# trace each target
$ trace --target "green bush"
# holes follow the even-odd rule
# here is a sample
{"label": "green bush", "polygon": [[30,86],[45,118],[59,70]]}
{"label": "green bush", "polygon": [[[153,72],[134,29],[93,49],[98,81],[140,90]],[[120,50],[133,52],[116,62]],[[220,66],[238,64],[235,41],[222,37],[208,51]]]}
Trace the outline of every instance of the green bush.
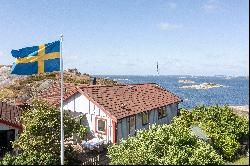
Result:
{"label": "green bush", "polygon": [[221,153],[224,159],[229,160],[234,159],[237,153],[240,149],[240,145],[243,141],[247,139],[249,134],[249,126],[248,128],[249,123],[247,119],[238,116],[233,113],[232,109],[227,106],[220,107],[218,106],[204,107],[206,106],[200,106],[193,109],[191,115],[183,110],[181,113],[180,119],[181,119],[183,124],[190,124],[188,125],[194,124],[200,126],[208,135],[211,138],[213,146],[217,151]]}
{"label": "green bush", "polygon": [[[35,101],[32,107],[25,111],[21,118],[22,124],[24,129],[22,133],[18,139],[13,142],[13,148],[18,149],[21,153],[15,157],[11,157],[8,153],[3,159],[3,164],[22,165],[51,165],[60,164],[60,112],[56,108],[49,105],[45,102],[41,101]],[[83,130],[83,127],[80,128],[80,124],[73,119],[66,111],[64,114],[64,134],[65,140],[71,137],[74,133],[78,133],[79,129]],[[73,151],[72,147],[65,147],[65,163],[76,164],[78,163],[75,150]]]}
{"label": "green bush", "polygon": [[72,146],[67,146],[65,149],[65,165],[82,165],[82,164],[78,157],[78,152],[74,150]]}
{"label": "green bush", "polygon": [[137,133],[135,137],[130,137],[126,140],[122,140],[120,144],[108,147],[108,155],[111,161],[110,165],[111,164],[117,164],[126,165],[128,164],[139,165],[143,164],[148,165],[159,165],[163,164],[170,165],[203,164],[223,164],[222,157],[216,153],[214,149],[209,145],[197,139],[195,135],[187,128],[175,123],[174,124],[168,125],[157,126],[153,125],[149,130],[142,130]]}
{"label": "green bush", "polygon": [[3,156],[5,157],[1,160],[0,161],[0,165],[13,165],[15,160],[15,157],[12,156],[8,153],[7,153]]}
{"label": "green bush", "polygon": [[80,125],[78,133],[79,138],[83,140],[85,138],[86,134],[88,131],[87,132],[88,128],[82,125]]}

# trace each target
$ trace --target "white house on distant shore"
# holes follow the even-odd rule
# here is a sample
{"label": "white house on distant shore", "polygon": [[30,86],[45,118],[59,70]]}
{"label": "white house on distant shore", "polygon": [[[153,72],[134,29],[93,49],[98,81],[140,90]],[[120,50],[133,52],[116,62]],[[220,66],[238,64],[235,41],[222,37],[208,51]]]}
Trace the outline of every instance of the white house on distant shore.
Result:
{"label": "white house on distant shore", "polygon": [[[147,83],[145,84],[113,85],[112,86],[94,85],[87,85],[77,86],[70,84],[65,84],[64,106],[63,106],[64,110],[70,110],[74,113],[78,113],[86,116],[86,121],[82,122],[90,128],[90,130],[95,137],[99,137],[110,143],[118,143],[122,138],[125,139],[130,135],[136,134],[136,131],[140,129],[147,129],[150,124],[169,124],[173,117],[177,116],[178,104],[182,101],[179,97],[157,85],[153,83]],[[47,101],[59,107],[60,105],[60,88],[59,84],[54,84],[52,87],[39,96],[48,100]]]}

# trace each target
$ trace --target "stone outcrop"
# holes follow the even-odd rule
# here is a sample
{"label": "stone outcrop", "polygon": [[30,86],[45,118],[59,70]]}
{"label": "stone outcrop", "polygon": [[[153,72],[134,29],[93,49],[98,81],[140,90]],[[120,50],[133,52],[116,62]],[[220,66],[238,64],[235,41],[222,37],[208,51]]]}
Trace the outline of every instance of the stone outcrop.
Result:
{"label": "stone outcrop", "polygon": [[194,81],[188,80],[178,80],[178,83],[196,83]]}
{"label": "stone outcrop", "polygon": [[211,83],[201,83],[203,84],[199,84],[189,85],[179,86],[179,88],[186,88],[201,89],[205,89],[216,88],[223,87],[223,85]]}

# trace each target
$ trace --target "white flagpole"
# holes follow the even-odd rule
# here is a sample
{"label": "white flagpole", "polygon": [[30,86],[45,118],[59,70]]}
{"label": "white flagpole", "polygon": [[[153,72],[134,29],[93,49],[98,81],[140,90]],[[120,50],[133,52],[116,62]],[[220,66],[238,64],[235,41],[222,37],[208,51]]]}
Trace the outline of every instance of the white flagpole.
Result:
{"label": "white flagpole", "polygon": [[61,80],[61,108],[60,106],[61,113],[61,165],[64,165],[64,135],[63,120],[63,88],[64,90],[63,83],[63,65],[62,50],[63,35],[61,33],[60,46],[60,64]]}

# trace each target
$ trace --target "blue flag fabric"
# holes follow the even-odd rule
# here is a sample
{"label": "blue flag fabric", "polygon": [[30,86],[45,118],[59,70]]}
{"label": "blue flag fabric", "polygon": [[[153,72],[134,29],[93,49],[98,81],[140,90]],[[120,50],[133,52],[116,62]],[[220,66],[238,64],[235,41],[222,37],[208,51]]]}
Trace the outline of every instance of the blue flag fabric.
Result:
{"label": "blue flag fabric", "polygon": [[36,46],[28,47],[17,50],[12,50],[11,52],[12,56],[16,58],[16,62],[13,64],[11,74],[24,75],[28,75],[37,74],[56,71],[60,71],[60,41],[56,41],[51,43],[46,44],[42,44],[38,46]]}

